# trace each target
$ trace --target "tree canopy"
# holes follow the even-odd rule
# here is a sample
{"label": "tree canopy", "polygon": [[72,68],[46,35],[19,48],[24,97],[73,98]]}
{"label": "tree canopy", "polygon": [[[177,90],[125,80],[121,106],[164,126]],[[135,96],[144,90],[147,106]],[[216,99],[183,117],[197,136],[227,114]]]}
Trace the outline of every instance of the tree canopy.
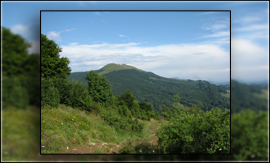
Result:
{"label": "tree canopy", "polygon": [[14,34],[8,28],[2,27],[2,39],[1,37],[2,43],[2,58],[3,60],[2,65],[3,75],[12,76],[12,75],[16,76],[21,75],[24,73],[24,68],[28,65],[24,62],[28,59],[28,55],[27,48],[31,45],[25,41],[20,35]]}
{"label": "tree canopy", "polygon": [[59,78],[67,79],[71,72],[71,68],[67,66],[70,62],[68,58],[66,57],[62,57],[61,59],[59,53],[63,51],[62,50],[53,40],[49,40],[46,36],[46,35],[41,34],[41,76],[45,78],[49,77],[54,79]]}
{"label": "tree canopy", "polygon": [[1,37],[2,43],[2,58],[3,60],[1,65],[3,72],[3,89],[2,87],[3,93],[3,101],[5,109],[8,105],[12,105],[18,108],[24,108],[28,105],[34,105],[39,106],[40,104],[40,54],[28,54],[28,49],[30,45],[24,38],[19,35],[12,33],[10,29],[4,27],[0,27],[2,28],[2,33]]}
{"label": "tree canopy", "polygon": [[112,102],[112,98],[111,85],[110,85],[108,80],[104,77],[101,77],[98,73],[94,71],[91,71],[87,73],[86,81],[87,79],[88,83],[88,87],[89,95],[94,99],[92,100],[100,103],[104,105],[106,105]]}

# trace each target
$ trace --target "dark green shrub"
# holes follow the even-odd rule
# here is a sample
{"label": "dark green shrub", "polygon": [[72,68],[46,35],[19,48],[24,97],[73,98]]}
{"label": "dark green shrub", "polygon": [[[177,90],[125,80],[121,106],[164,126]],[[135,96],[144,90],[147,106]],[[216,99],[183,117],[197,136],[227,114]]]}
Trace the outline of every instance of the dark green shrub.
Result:
{"label": "dark green shrub", "polygon": [[232,149],[233,159],[238,160],[266,160],[269,158],[268,154],[269,146],[267,145],[269,140],[268,138],[269,130],[269,125],[268,120],[269,112],[267,111],[261,111],[260,113],[256,114],[256,112],[248,109],[247,110],[243,110],[238,113],[232,115],[231,120],[232,123],[231,128],[231,133],[232,139],[231,141],[232,145]]}
{"label": "dark green shrub", "polygon": [[3,76],[2,82],[3,86],[2,85],[2,90],[3,100],[2,98],[3,104],[3,108],[5,108],[8,106],[13,106],[17,108],[24,109],[28,106],[29,102],[28,94],[26,88],[22,86],[21,81],[18,77],[9,77]]}
{"label": "dark green shrub", "polygon": [[[204,112],[200,112],[199,108],[194,108],[190,111],[184,111],[180,109],[176,109],[176,115],[172,125],[166,126],[158,130],[158,134],[157,134],[159,138],[158,142],[161,146],[165,154],[230,154],[230,110],[223,112],[218,108],[213,109],[210,111]],[[198,114],[195,112],[199,112]]]}
{"label": "dark green shrub", "polygon": [[91,71],[87,73],[87,77],[86,78],[88,85],[88,90],[89,94],[93,100],[94,101],[100,103],[104,106],[107,106],[112,104],[113,103],[112,99],[111,85],[110,85],[108,80],[104,77],[101,77],[98,73],[94,71]]}
{"label": "dark green shrub", "polygon": [[89,111],[93,110],[90,108],[94,108],[92,109],[96,111],[95,112],[99,113],[99,110],[97,105],[93,104],[92,100],[88,92],[87,86],[83,85],[80,81],[74,81],[76,82],[72,82],[68,85],[70,86],[69,91],[69,99],[72,106],[73,107],[77,107],[81,109],[84,109]]}
{"label": "dark green shrub", "polygon": [[41,107],[45,106],[46,104],[52,107],[53,107],[57,108],[60,102],[60,98],[57,88],[54,87],[54,83],[53,83],[52,79],[48,78],[42,78],[41,81]]}
{"label": "dark green shrub", "polygon": [[138,123],[138,119],[135,119],[132,124],[132,130],[135,132],[139,132],[140,133],[143,129],[143,124],[139,122]]}
{"label": "dark green shrub", "polygon": [[60,78],[58,78],[54,80],[54,84],[55,86],[58,90],[60,97],[60,103],[63,104],[67,105],[72,106],[72,103],[70,99],[71,98],[70,94],[71,96],[71,89],[72,87],[68,80]]}

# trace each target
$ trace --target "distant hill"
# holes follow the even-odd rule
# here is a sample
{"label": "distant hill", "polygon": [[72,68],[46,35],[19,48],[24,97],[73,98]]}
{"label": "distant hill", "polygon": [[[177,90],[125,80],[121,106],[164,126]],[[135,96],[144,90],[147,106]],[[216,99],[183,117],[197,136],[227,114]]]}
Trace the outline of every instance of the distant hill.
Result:
{"label": "distant hill", "polygon": [[99,73],[99,75],[103,75],[111,72],[122,70],[133,69],[143,72],[146,72],[135,67],[124,64],[121,65],[113,63],[109,63],[111,64],[108,64],[103,67],[99,70],[95,71]]}
{"label": "distant hill", "polygon": [[260,111],[267,111],[269,106],[268,104],[269,96],[269,90],[268,85],[262,84],[256,84],[258,85],[252,84],[252,85],[241,83],[237,81],[233,80],[231,80],[231,113],[237,113],[244,109],[250,109],[256,112],[257,113]]}
{"label": "distant hill", "polygon": [[[183,80],[166,78],[159,76],[151,72],[147,72],[134,67],[123,64],[121,65],[113,64],[109,64],[98,70],[96,70],[99,74],[106,77],[109,81],[112,86],[112,92],[117,95],[121,95],[125,91],[128,89],[131,91],[136,98],[136,100],[148,102],[152,104],[155,110],[160,110],[162,106],[172,107],[174,95],[178,94],[181,98],[180,103],[187,106],[198,105],[204,110],[209,110],[215,107],[223,108],[230,108],[230,99],[223,95],[228,93],[224,88],[210,83],[206,81]],[[80,79],[82,83],[87,83],[85,79],[87,72],[77,72],[71,74],[68,79],[69,81],[76,80]]]}

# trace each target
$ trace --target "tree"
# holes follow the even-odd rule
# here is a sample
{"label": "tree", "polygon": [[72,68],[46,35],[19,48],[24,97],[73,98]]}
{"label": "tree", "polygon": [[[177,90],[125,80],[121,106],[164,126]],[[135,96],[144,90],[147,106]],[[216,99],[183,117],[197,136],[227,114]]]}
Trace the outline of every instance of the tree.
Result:
{"label": "tree", "polygon": [[88,91],[90,96],[92,97],[93,101],[95,101],[104,105],[107,105],[112,103],[112,98],[111,85],[110,85],[108,80],[104,77],[101,77],[97,72],[93,71],[89,71],[87,74],[86,80],[88,81]]}
{"label": "tree", "polygon": [[122,95],[121,97],[124,101],[128,107],[130,109],[131,109],[133,105],[133,101],[135,100],[135,95],[134,97],[132,93],[128,88]]}
{"label": "tree", "polygon": [[3,61],[2,65],[3,75],[10,76],[23,76],[25,70],[24,70],[26,65],[25,62],[27,60],[28,56],[27,48],[31,45],[25,41],[26,40],[19,35],[15,34],[14,34],[8,29],[4,27],[2,27],[2,38],[1,36],[2,44],[2,57]]}
{"label": "tree", "polygon": [[67,66],[70,62],[68,58],[66,57],[64,57],[60,58],[59,53],[63,51],[62,50],[53,40],[49,40],[46,36],[46,35],[41,34],[41,76],[45,78],[49,77],[52,79],[60,78],[67,79],[71,72],[71,68]]}
{"label": "tree", "polygon": [[[33,54],[29,55],[27,50],[31,45],[22,37],[20,35],[14,34],[8,28],[2,27],[2,37],[1,35],[2,43],[2,57],[3,61],[1,66],[3,70],[3,83],[7,83],[3,85],[3,93],[5,98],[2,100],[6,103],[5,106],[10,104],[20,108],[20,106],[24,106],[24,109],[28,105],[34,105],[39,106],[40,104],[40,54]],[[16,104],[12,102],[10,101],[16,101]],[[14,94],[11,96],[9,95]],[[13,99],[6,99],[11,98]]]}

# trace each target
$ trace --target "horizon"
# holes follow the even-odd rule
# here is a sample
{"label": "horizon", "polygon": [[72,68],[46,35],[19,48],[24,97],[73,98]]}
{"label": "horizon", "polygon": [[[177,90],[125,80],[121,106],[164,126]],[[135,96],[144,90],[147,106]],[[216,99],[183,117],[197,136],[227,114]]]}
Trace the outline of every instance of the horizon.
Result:
{"label": "horizon", "polygon": [[[168,79],[176,79],[176,78],[180,80],[190,80],[197,81],[201,80],[202,81],[206,81],[211,83],[212,82],[213,84],[220,83],[226,83],[230,82],[230,80],[228,81],[223,80],[225,81],[211,81],[198,79],[198,80],[186,78],[171,77]],[[138,69],[143,70],[139,68],[134,66],[123,63],[122,64],[110,63],[109,63],[103,66],[99,69],[86,71],[82,71],[70,72],[73,73],[82,72],[97,71],[110,64],[114,64],[122,66],[120,65],[126,65],[131,66]],[[150,72],[152,71],[142,70],[146,72]],[[161,77],[168,78],[168,77],[161,76]],[[155,74],[159,76],[161,75]]]}
{"label": "horizon", "polygon": [[186,78],[197,80],[230,80],[230,12],[185,12],[181,11],[177,12],[109,12],[41,12],[41,33],[46,35],[50,39],[55,41],[62,49],[60,56],[69,58],[72,72],[99,69],[107,63],[114,63],[119,64],[123,63],[146,70],[167,78],[177,77]]}
{"label": "horizon", "polygon": [[[187,78],[207,80],[225,80],[229,79],[230,66],[228,61],[222,59],[218,59],[214,54],[227,56],[231,45],[231,78],[238,81],[251,82],[265,81],[269,79],[269,2],[203,2],[93,2],[71,2],[67,3],[63,2],[1,2],[2,10],[2,27],[10,28],[13,33],[21,35],[28,42],[32,45],[28,50],[29,54],[34,53],[40,53],[40,32],[47,35],[61,47],[63,47],[63,52],[59,54],[65,57],[73,56],[71,63],[72,72],[85,71],[92,69],[98,69],[110,61],[117,63],[115,60],[144,69],[165,77],[172,77]],[[229,18],[225,12],[189,12],[184,14],[173,12],[148,12],[147,14],[140,12],[126,12],[124,13],[98,12],[99,10],[200,10],[231,10],[231,44],[228,33],[228,22]],[[40,10],[95,10],[96,12],[88,13],[88,15],[76,17],[71,13],[66,17],[66,13],[57,15],[51,14],[55,17],[48,17],[46,22],[44,14],[40,23]],[[195,56],[201,56],[193,60],[187,57],[191,53]],[[106,51],[111,51],[114,58],[104,55]],[[77,54],[76,46],[81,47],[82,54]],[[70,49],[75,49],[76,54],[68,54]],[[128,57],[133,57],[133,61],[127,62]],[[181,55],[177,54],[180,48],[183,52]],[[82,51],[90,52],[89,48],[93,51],[89,54]],[[174,68],[178,61],[179,67]],[[213,52],[213,57],[207,51]],[[77,55],[87,56],[82,58]],[[208,56],[208,60],[204,56]]]}

